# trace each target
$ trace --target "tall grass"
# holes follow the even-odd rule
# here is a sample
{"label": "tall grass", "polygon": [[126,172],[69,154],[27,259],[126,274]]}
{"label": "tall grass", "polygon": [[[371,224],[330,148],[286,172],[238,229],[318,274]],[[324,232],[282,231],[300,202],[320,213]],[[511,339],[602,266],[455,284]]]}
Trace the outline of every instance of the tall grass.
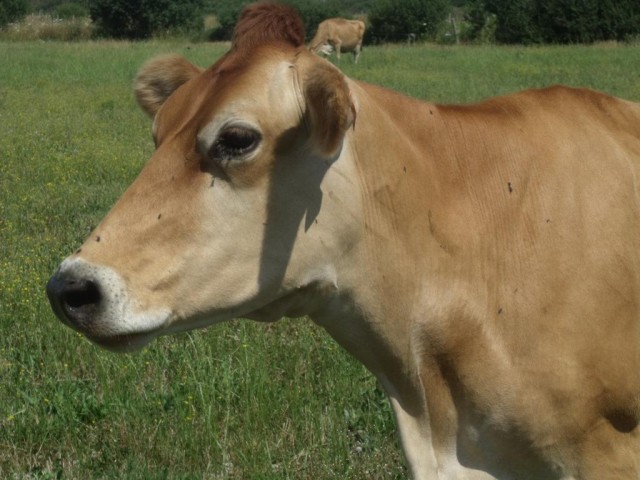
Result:
{"label": "tall grass", "polygon": [[10,24],[0,30],[0,40],[9,41],[31,41],[35,40],[50,41],[72,41],[89,40],[95,35],[95,27],[88,17],[72,17],[63,19],[54,17],[50,15],[41,13],[27,15],[22,21]]}
{"label": "tall grass", "polygon": [[[138,354],[121,356],[102,351],[54,320],[42,289],[58,262],[78,245],[134,177],[153,149],[149,122],[136,107],[129,89],[137,67],[148,57],[173,50],[204,66],[222,54],[223,45],[164,42],[103,42],[66,44],[0,43],[0,172],[0,478],[263,479],[398,479],[407,477],[390,410],[374,379],[307,319],[287,320],[267,326],[240,320],[211,329],[160,339]],[[345,55],[340,64],[350,76],[396,88],[412,95],[444,102],[468,102],[530,86],[564,83],[598,88],[631,99],[640,100],[640,47],[609,46],[524,48],[398,46],[366,48],[357,66]]]}

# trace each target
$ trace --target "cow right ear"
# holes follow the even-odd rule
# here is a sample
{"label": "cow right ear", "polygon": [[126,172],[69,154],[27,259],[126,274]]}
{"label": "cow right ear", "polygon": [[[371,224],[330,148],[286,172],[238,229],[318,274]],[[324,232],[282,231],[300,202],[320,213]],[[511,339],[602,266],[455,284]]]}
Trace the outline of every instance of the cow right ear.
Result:
{"label": "cow right ear", "polygon": [[134,81],[134,94],[137,101],[144,112],[153,119],[157,112],[169,96],[180,86],[201,73],[204,70],[192,64],[182,57],[175,55],[168,55],[151,59],[141,67]]}
{"label": "cow right ear", "polygon": [[318,61],[310,68],[305,77],[303,90],[306,104],[306,123],[310,127],[311,139],[321,154],[328,157],[336,154],[341,146],[345,133],[355,122],[356,111],[346,79],[342,73],[332,65],[324,61]]}

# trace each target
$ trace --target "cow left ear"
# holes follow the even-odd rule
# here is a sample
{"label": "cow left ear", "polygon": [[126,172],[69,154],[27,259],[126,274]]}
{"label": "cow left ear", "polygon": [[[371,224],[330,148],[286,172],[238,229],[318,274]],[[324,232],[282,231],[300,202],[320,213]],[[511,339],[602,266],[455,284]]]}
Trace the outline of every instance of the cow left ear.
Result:
{"label": "cow left ear", "polygon": [[306,105],[306,121],[310,129],[311,139],[322,155],[329,157],[335,155],[342,144],[345,133],[355,122],[356,111],[345,76],[334,66],[326,62],[317,62],[306,72],[303,89]]}
{"label": "cow left ear", "polygon": [[150,60],[141,67],[134,81],[134,92],[136,100],[145,113],[153,118],[162,105],[171,94],[180,86],[201,73],[204,70],[192,64],[182,57],[175,55],[159,56]]}

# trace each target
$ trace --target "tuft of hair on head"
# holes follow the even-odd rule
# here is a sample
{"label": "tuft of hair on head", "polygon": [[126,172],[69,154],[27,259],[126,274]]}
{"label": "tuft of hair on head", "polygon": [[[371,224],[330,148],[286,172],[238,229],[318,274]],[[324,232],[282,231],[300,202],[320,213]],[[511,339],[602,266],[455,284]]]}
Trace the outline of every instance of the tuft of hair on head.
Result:
{"label": "tuft of hair on head", "polygon": [[266,43],[275,42],[284,42],[296,47],[304,45],[305,33],[304,23],[295,9],[286,5],[269,2],[258,2],[247,6],[242,11],[233,32],[232,48],[238,50],[249,50]]}

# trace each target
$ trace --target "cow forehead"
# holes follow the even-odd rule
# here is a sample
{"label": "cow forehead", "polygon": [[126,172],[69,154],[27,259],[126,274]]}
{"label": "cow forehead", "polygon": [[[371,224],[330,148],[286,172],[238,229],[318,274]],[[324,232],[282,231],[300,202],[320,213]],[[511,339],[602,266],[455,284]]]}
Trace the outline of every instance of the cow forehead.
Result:
{"label": "cow forehead", "polygon": [[208,125],[220,125],[231,119],[245,120],[263,128],[287,128],[283,124],[299,119],[301,112],[301,95],[298,87],[297,74],[295,63],[296,56],[278,49],[266,48],[256,49],[250,54],[237,59],[232,55],[226,56],[201,74],[183,85],[172,94],[159,111],[154,122],[154,130],[160,139],[172,132],[176,133],[187,130],[198,132]]}

